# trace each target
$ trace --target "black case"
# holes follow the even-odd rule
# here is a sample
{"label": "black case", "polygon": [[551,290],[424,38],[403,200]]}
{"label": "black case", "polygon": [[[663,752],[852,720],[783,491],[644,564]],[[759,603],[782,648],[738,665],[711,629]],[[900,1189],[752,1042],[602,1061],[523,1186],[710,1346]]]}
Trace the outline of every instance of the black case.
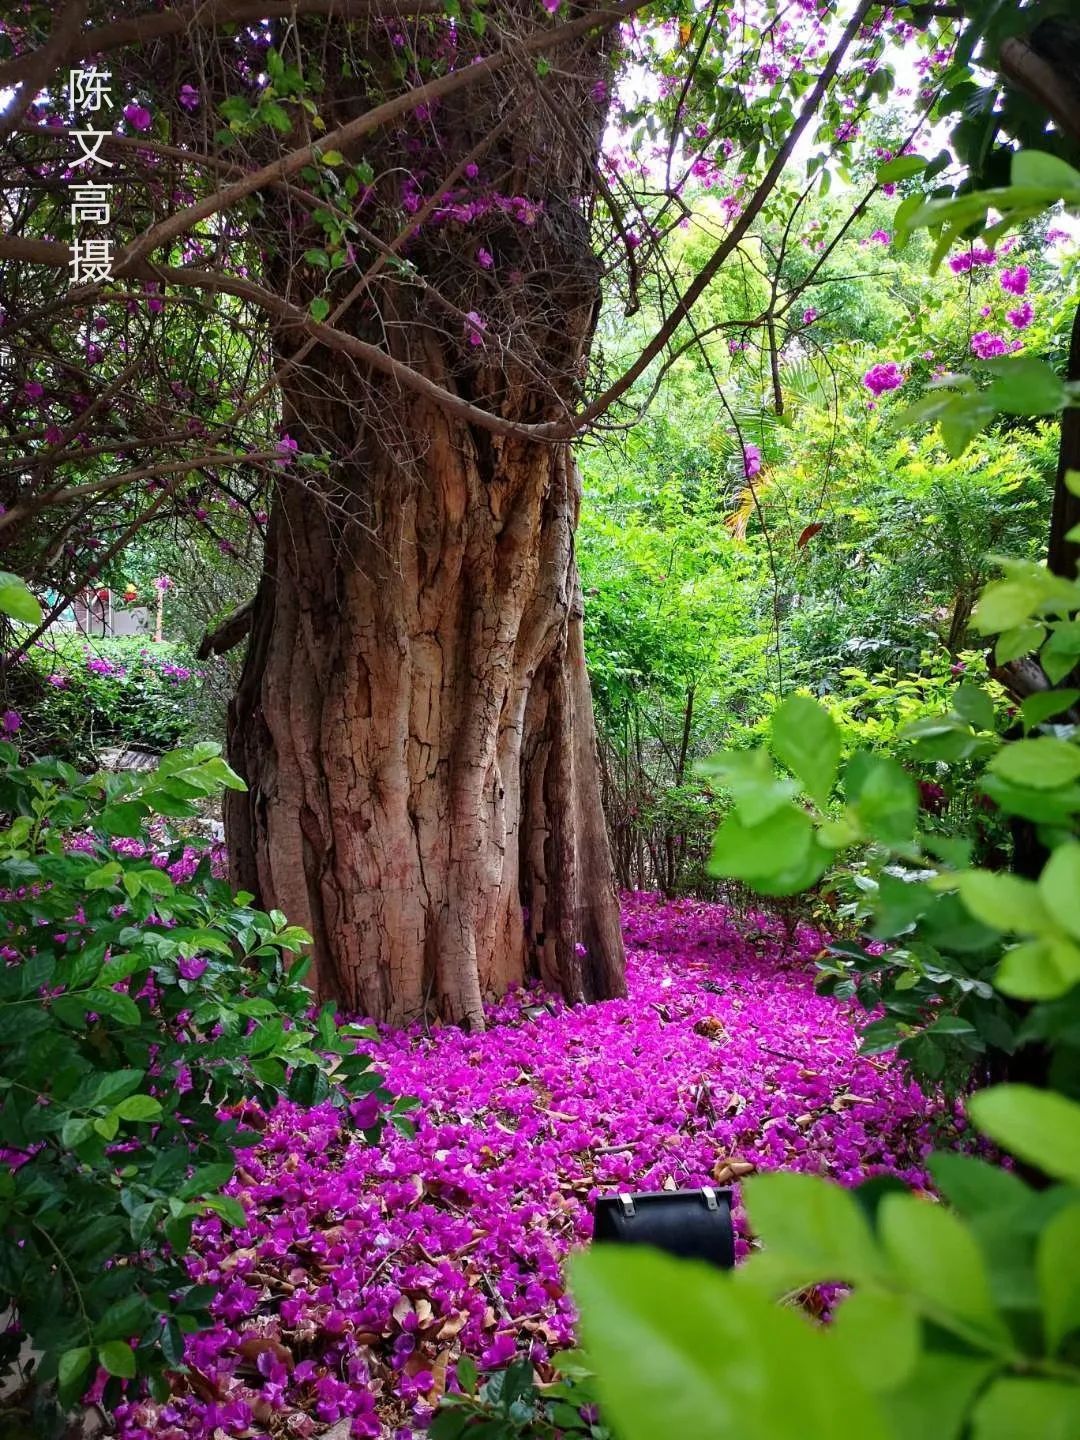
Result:
{"label": "black case", "polygon": [[724,1269],[734,1267],[734,1234],[731,1215],[732,1191],[703,1187],[695,1190],[611,1194],[598,1197],[595,1206],[594,1241],[603,1243],[648,1244],[678,1257],[702,1260]]}

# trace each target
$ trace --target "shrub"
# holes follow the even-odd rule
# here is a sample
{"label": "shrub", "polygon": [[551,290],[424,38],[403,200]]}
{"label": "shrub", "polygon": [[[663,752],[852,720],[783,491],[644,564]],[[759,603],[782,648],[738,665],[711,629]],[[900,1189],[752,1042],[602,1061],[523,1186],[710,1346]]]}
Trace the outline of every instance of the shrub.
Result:
{"label": "shrub", "polygon": [[103,747],[134,744],[163,751],[207,734],[201,723],[202,673],[186,648],[134,637],[107,641],[66,636],[49,638],[31,647],[21,662],[8,671],[7,705],[24,715],[23,746],[37,754],[51,754],[75,764],[92,766]]}
{"label": "shrub", "polygon": [[278,912],[262,913],[213,874],[210,852],[178,841],[147,845],[145,828],[156,816],[185,817],[222,786],[241,786],[210,743],[167,755],[152,776],[80,775],[62,760],[20,765],[14,745],[0,743],[0,811],[10,822],[0,834],[0,1150],[0,1311],[8,1317],[0,1357],[11,1370],[27,1342],[38,1357],[4,1402],[20,1414],[15,1433],[58,1434],[61,1412],[79,1398],[100,1368],[108,1374],[103,1403],[116,1403],[124,1380],[145,1379],[159,1395],[168,1388],[166,1370],[181,1363],[185,1335],[205,1324],[211,1291],[189,1285],[183,1261],[195,1220],[212,1211],[228,1224],[244,1224],[244,1210],[227,1190],[236,1151],[259,1137],[244,1121],[283,1095],[310,1104],[363,1092],[385,1109],[391,1098],[356,1043],[371,1032],[337,1024],[328,1005],[313,1020],[311,993],[304,985],[306,935]]}

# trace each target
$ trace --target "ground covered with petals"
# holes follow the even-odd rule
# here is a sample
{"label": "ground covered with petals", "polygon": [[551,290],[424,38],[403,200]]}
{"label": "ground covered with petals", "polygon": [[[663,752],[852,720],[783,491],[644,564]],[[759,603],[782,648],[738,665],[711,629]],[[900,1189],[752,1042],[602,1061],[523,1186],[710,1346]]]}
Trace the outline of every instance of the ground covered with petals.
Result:
{"label": "ground covered with petals", "polygon": [[[371,1123],[362,1101],[350,1128],[339,1110],[283,1105],[267,1119],[261,1145],[245,1153],[235,1189],[250,1215],[247,1230],[227,1232],[215,1218],[204,1230],[194,1269],[199,1279],[219,1287],[215,1328],[188,1343],[190,1373],[168,1405],[127,1405],[118,1416],[124,1440],[265,1436],[406,1437],[421,1432],[462,1351],[484,1368],[498,1367],[519,1351],[530,1351],[542,1375],[551,1352],[572,1342],[574,1317],[562,1280],[562,1259],[591,1234],[590,1202],[599,1191],[725,1184],[756,1168],[787,1167],[828,1174],[848,1184],[885,1171],[920,1186],[940,1115],[888,1060],[856,1058],[856,1017],[847,1006],[815,993],[813,956],[821,939],[803,929],[791,940],[778,922],[754,916],[737,921],[720,906],[631,895],[624,904],[630,998],[588,1007],[524,1013],[537,995],[514,994],[491,1011],[488,1032],[473,1037],[449,1028],[387,1032],[373,1051],[394,1092],[418,1097],[417,1134],[364,1145],[354,1126]],[[740,1254],[753,1243],[737,1210]]]}

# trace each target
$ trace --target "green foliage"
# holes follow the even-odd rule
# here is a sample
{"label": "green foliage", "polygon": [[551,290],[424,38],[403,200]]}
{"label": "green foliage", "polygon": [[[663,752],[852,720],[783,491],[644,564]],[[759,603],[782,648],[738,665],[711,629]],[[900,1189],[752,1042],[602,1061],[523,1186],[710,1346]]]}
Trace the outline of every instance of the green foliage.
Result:
{"label": "green foliage", "polygon": [[227,1188],[237,1150],[258,1139],[244,1119],[284,1095],[308,1104],[367,1091],[391,1099],[356,1045],[370,1032],[337,1025],[329,1005],[315,1019],[304,980],[306,935],[278,912],[262,913],[211,873],[210,858],[161,838],[160,862],[138,837],[161,816],[188,817],[223,785],[243,788],[211,744],[169,754],[151,776],[80,775],[62,760],[19,766],[14,745],[0,744],[0,885],[4,889],[0,989],[0,1145],[7,1159],[0,1178],[0,1309],[10,1313],[3,1360],[11,1365],[24,1336],[40,1356],[31,1381],[37,1394],[54,1388],[62,1409],[78,1399],[99,1365],[118,1380],[138,1375],[161,1387],[164,1369],[180,1365],[184,1335],[205,1323],[211,1292],[189,1285],[183,1263],[195,1220],[211,1213],[242,1231],[247,1216]]}
{"label": "green foliage", "polygon": [[[1080,846],[1076,841],[1080,811],[1080,740],[1066,700],[1031,714],[1023,735],[998,736],[996,707],[988,691],[967,679],[954,690],[948,711],[916,720],[900,734],[912,762],[935,763],[938,772],[973,771],[975,791],[1005,815],[1032,821],[1049,856],[1037,882],[972,865],[972,836],[950,839],[920,825],[919,794],[912,778],[896,760],[861,749],[850,755],[841,785],[833,792],[840,733],[824,709],[799,696],[785,702],[774,718],[769,750],[792,770],[805,799],[791,794],[764,751],[727,757],[711,766],[720,779],[735,761],[755,783],[732,788],[732,812],[718,832],[711,861],[716,872],[751,881],[765,893],[791,893],[837,864],[837,881],[859,897],[858,914],[872,918],[872,944],[833,944],[822,968],[824,988],[886,1012],[864,1031],[863,1046],[870,1054],[895,1047],[923,1082],[963,1084],[977,1058],[1058,1037],[1060,1055],[1078,1055],[1068,1030],[1080,984]],[[1073,616],[1080,607],[1080,587],[1032,565],[1009,563],[1005,578],[986,588],[975,622],[985,629],[1004,624],[1042,636],[1041,654],[1076,656]],[[1001,998],[1038,1003],[1027,1016]],[[838,864],[854,847],[857,855],[847,866]]]}
{"label": "green foliage", "polygon": [[110,640],[54,635],[31,647],[22,661],[7,672],[7,703],[25,717],[20,742],[30,753],[54,755],[77,765],[92,766],[102,747],[135,744],[162,751],[200,737],[202,672],[185,646],[149,642],[144,636]]}
{"label": "green foliage", "polygon": [[474,1362],[466,1355],[457,1362],[457,1377],[461,1392],[446,1394],[429,1432],[433,1440],[469,1440],[473,1436],[494,1440],[559,1440],[580,1437],[590,1440],[610,1440],[611,1431],[596,1419],[595,1386],[591,1372],[572,1351],[555,1357],[560,1379],[547,1384],[537,1384],[531,1360],[522,1358],[493,1374],[480,1387]]}
{"label": "green foliage", "polygon": [[[593,1250],[574,1261],[573,1287],[605,1409],[623,1440],[651,1440],[667,1432],[704,1440],[728,1428],[766,1440],[880,1436],[893,1440],[952,1440],[1076,1434],[1080,1419],[1080,1286],[1076,1244],[1080,1228],[1080,1171],[1075,1160],[1080,1104],[1024,1087],[1001,1087],[981,1093],[972,1104],[972,1119],[994,1137],[1015,1139],[1032,1158],[1068,1183],[1041,1192],[971,1156],[936,1156],[935,1176],[951,1206],[874,1185],[850,1193],[816,1176],[778,1174],[753,1177],[743,1191],[748,1215],[761,1246],[738,1271],[725,1275],[650,1252]],[[825,1330],[775,1300],[812,1281],[853,1285]]]}

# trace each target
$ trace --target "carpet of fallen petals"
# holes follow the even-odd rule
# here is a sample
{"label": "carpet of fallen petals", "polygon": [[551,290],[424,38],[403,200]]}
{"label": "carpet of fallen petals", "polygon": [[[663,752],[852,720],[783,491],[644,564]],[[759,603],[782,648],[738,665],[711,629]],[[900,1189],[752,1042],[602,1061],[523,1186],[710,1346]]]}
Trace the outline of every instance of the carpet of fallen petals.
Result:
{"label": "carpet of fallen petals", "polygon": [[[261,1144],[245,1153],[234,1189],[249,1213],[248,1229],[228,1232],[215,1218],[204,1226],[194,1273],[219,1288],[214,1329],[188,1341],[189,1372],[168,1404],[127,1404],[117,1415],[123,1440],[244,1437],[409,1437],[421,1433],[463,1350],[489,1370],[528,1350],[543,1375],[549,1354],[573,1341],[574,1314],[561,1277],[564,1256],[591,1235],[590,1202],[599,1191],[727,1184],[756,1169],[787,1167],[827,1174],[849,1184],[886,1171],[920,1186],[935,1126],[944,1119],[889,1060],[858,1058],[851,1008],[815,993],[813,956],[821,938],[805,929],[789,940],[779,922],[753,916],[736,921],[720,906],[637,895],[625,897],[629,999],[570,1009],[557,1002],[531,1017],[522,1008],[544,997],[515,993],[492,1009],[487,1033],[469,1036],[452,1028],[389,1030],[371,1050],[394,1092],[419,1098],[415,1138],[390,1132],[370,1147],[344,1129],[342,1111],[281,1105],[267,1120]],[[737,1208],[740,1255],[752,1244]],[[363,1101],[353,1120],[370,1123]]]}

